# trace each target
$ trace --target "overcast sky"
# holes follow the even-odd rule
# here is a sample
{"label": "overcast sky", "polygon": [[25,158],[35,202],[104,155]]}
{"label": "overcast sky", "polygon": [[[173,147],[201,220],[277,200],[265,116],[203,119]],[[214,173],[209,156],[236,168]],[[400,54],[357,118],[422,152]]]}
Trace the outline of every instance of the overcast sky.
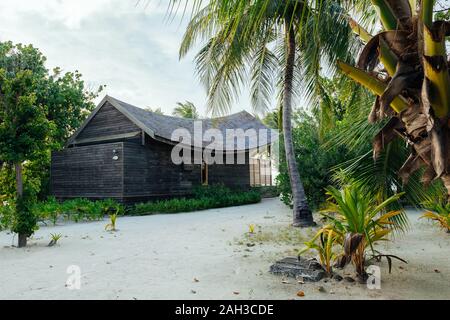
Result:
{"label": "overcast sky", "polygon": [[[193,60],[194,53],[179,62],[178,50],[187,20],[176,19],[172,22],[167,21],[166,14],[168,0],[153,0],[146,6],[147,0],[120,0],[0,0],[0,41],[10,40],[16,43],[32,44],[41,50],[48,59],[47,64],[48,69],[58,66],[67,71],[79,70],[88,84],[92,86],[107,85],[105,93],[141,107],[161,107],[166,114],[170,114],[177,101],[189,100],[195,103],[201,114],[205,115],[205,91],[195,76]],[[251,110],[248,98],[244,97],[231,111]]]}

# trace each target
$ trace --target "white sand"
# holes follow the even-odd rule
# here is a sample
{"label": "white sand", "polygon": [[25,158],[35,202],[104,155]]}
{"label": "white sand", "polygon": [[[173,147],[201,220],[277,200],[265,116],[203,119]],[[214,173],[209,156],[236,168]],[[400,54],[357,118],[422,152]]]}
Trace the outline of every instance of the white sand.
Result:
{"label": "white sand", "polygon": [[[276,199],[270,199],[256,205],[174,215],[162,215],[143,217],[126,217],[118,220],[118,233],[104,232],[106,221],[41,228],[30,242],[30,247],[26,249],[11,248],[12,235],[0,232],[0,299],[331,299],[450,299],[450,235],[423,221],[417,222],[418,212],[410,212],[413,230],[381,250],[399,255],[410,262],[400,269],[401,263],[395,262],[392,274],[387,274],[387,263],[382,264],[382,289],[372,291],[359,284],[339,283],[299,284],[290,278],[288,285],[283,283],[281,278],[268,273],[269,266],[277,259],[285,257],[294,247],[289,244],[276,244],[269,241],[251,248],[238,244],[248,230],[248,224],[255,224],[267,230],[286,227],[290,221],[290,211]],[[65,286],[68,275],[66,271],[69,265],[79,265],[82,273],[81,289],[70,291]],[[64,236],[60,241],[60,246],[46,247],[50,239],[50,233],[60,233]],[[303,298],[295,296],[300,289],[307,295]],[[324,286],[326,293],[318,292],[318,286]]]}

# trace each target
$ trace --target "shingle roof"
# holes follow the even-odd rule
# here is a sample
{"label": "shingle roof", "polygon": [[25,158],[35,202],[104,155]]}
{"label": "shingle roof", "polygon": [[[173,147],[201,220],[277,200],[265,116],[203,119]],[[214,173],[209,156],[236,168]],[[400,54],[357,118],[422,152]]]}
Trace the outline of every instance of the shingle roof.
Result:
{"label": "shingle roof", "polygon": [[[245,146],[236,142],[234,145],[235,150],[251,149],[269,144],[272,136],[273,140],[277,133],[263,125],[260,121],[246,111],[244,111],[224,117],[209,119],[201,119],[197,120],[181,118],[163,115],[142,109],[107,95],[99,106],[99,109],[105,102],[109,102],[143,130],[147,132],[151,137],[170,143],[178,143],[179,141],[172,139],[173,132],[178,129],[186,129],[190,134],[194,138],[194,123],[198,126],[201,122],[203,132],[202,137],[202,143],[204,147],[219,149],[221,145],[226,146],[226,140],[227,130],[232,130],[241,129],[245,131],[249,129],[255,129],[247,132],[249,137],[245,142]],[[211,145],[212,140],[205,137],[205,132],[211,129],[219,130],[223,137],[222,145],[219,141]],[[267,142],[263,138],[258,139],[259,130],[267,130],[268,134]]]}

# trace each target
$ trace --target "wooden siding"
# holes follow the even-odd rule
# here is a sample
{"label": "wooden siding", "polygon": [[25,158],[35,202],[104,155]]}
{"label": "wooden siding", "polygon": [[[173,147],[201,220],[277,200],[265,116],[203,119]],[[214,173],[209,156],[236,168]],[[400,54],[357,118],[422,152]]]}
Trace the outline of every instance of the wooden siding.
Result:
{"label": "wooden siding", "polygon": [[98,112],[92,119],[88,124],[80,133],[77,137],[75,141],[80,140],[104,137],[115,135],[119,135],[138,131],[142,130],[108,102],[98,111]]}
{"label": "wooden siding", "polygon": [[245,155],[245,164],[237,164],[236,155],[235,156],[235,164],[224,164],[216,164],[208,166],[208,181],[209,185],[218,184],[223,184],[228,187],[233,188],[237,188],[241,189],[250,188],[250,172],[249,155],[247,152]]}
{"label": "wooden siding", "polygon": [[191,166],[188,171],[181,165],[176,165],[171,162],[171,154],[173,146],[162,143],[147,137],[145,146],[129,143],[124,143],[124,197],[129,198],[142,198],[173,197],[191,194],[194,186],[200,185],[201,181],[200,165]]}
{"label": "wooden siding", "polygon": [[[173,146],[155,140],[147,136],[145,147],[138,143],[127,142],[111,143],[70,148],[60,152],[54,152],[52,156],[51,179],[52,194],[59,199],[78,198],[85,198],[96,199],[113,198],[126,203],[132,203],[155,199],[191,195],[194,187],[201,185],[201,165],[176,165],[172,163],[171,154]],[[246,157],[246,164],[212,165],[208,166],[208,185],[223,184],[231,188],[237,188],[241,189],[250,187],[250,176],[249,157],[247,152]],[[113,160],[113,150],[117,151],[118,160]]]}
{"label": "wooden siding", "polygon": [[[52,194],[56,197],[61,199],[82,197],[83,198],[117,198],[121,199],[123,196],[123,143],[112,143],[99,145],[79,147],[66,149],[60,152],[52,152],[51,177],[51,184]],[[113,160],[114,155],[113,150],[117,151],[118,160]]]}

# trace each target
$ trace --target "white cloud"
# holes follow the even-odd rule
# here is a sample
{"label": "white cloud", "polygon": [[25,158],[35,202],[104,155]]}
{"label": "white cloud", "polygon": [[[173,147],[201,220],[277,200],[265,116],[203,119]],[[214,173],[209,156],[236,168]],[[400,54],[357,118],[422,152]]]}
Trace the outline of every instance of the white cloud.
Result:
{"label": "white cloud", "polygon": [[[194,53],[181,61],[178,60],[178,48],[186,22],[176,18],[171,24],[166,20],[167,0],[151,0],[147,6],[148,0],[20,0],[1,0],[0,5],[1,18],[0,23],[0,41],[10,40],[14,42],[30,43],[39,48],[48,58],[48,68],[59,66],[67,71],[79,70],[90,85],[97,86],[103,84],[107,85],[106,93],[139,106],[161,107],[168,115],[178,101],[189,100],[195,102],[203,115],[205,111],[205,93],[195,76],[195,69],[192,61]],[[240,100],[246,105],[234,106],[233,112],[239,111],[250,105],[246,97]]]}

